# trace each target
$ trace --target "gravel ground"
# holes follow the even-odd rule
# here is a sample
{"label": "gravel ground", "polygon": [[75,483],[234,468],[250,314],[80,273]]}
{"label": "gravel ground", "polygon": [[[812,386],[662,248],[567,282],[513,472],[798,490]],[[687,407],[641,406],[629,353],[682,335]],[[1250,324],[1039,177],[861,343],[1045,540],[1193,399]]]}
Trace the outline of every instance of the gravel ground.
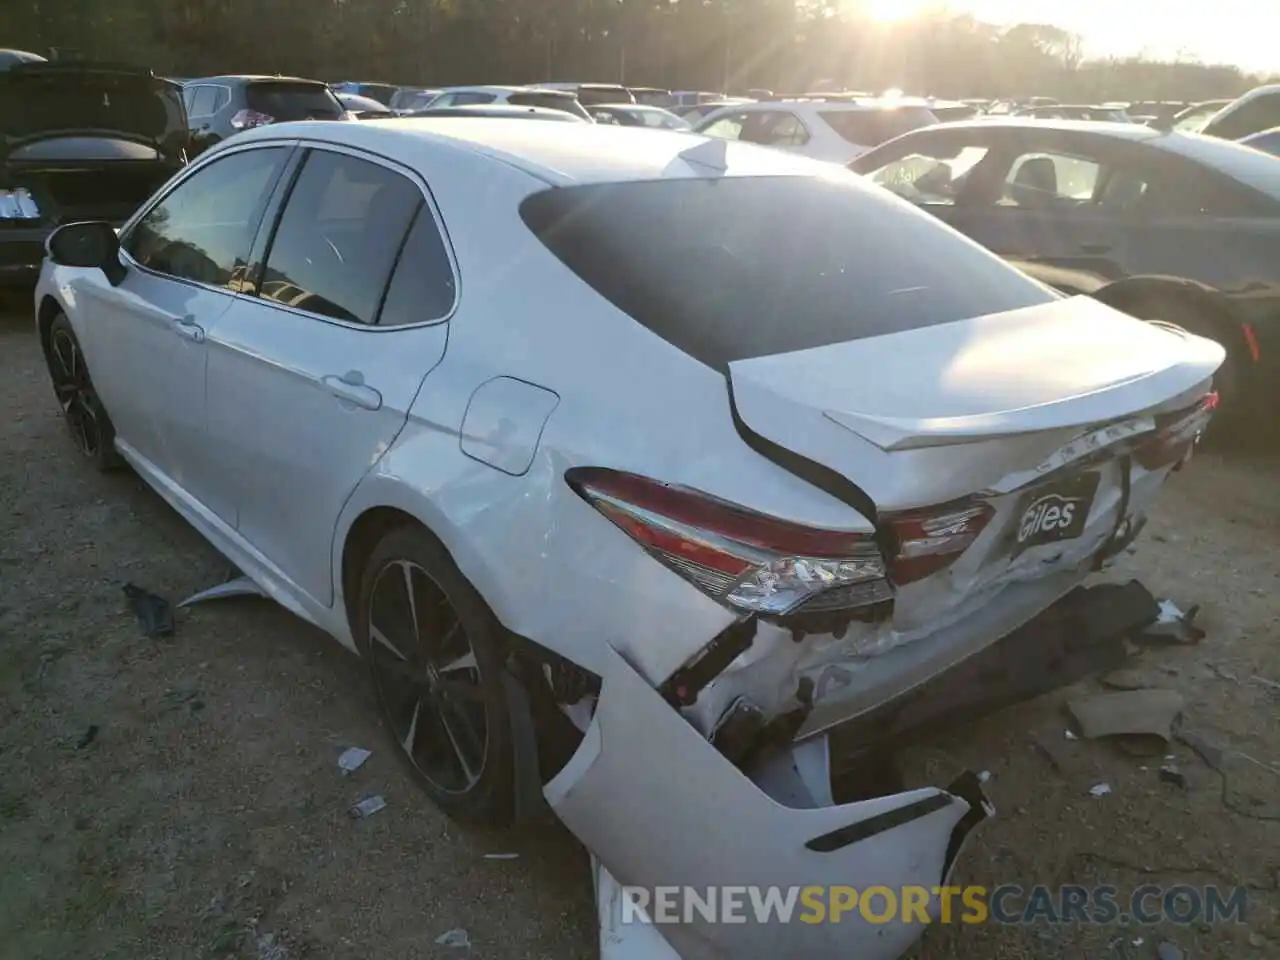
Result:
{"label": "gravel ground", "polygon": [[[383,744],[358,661],[313,630],[263,600],[226,601],[180,611],[174,638],[145,640],[124,605],[120,585],[131,580],[173,600],[218,581],[226,564],[131,473],[100,477],[77,462],[61,427],[30,326],[20,306],[0,324],[0,616],[0,958],[380,958],[584,958],[594,956],[595,929],[586,857],[562,828],[550,827],[490,836],[451,824],[419,795]],[[1152,684],[1179,690],[1186,699],[1184,725],[1226,750],[1222,776],[1180,742],[1171,747],[1187,777],[1185,789],[1159,781],[1154,763],[1096,742],[1066,740],[1061,707],[1070,690],[1010,710],[908,754],[904,764],[912,781],[944,783],[963,767],[992,772],[988,790],[1000,813],[973,838],[958,881],[983,884],[1112,884],[1124,891],[1146,884],[1247,885],[1251,905],[1246,924],[1146,928],[953,926],[929,932],[918,958],[1155,957],[1158,942],[1169,941],[1193,958],[1275,957],[1280,948],[1280,689],[1257,679],[1280,681],[1275,549],[1280,537],[1280,491],[1272,458],[1204,454],[1174,480],[1137,553],[1119,570],[1185,606],[1200,602],[1207,637],[1200,645],[1145,653],[1131,664]],[[373,759],[349,778],[339,776],[335,757],[352,744],[375,749]],[[389,808],[362,822],[347,818],[347,805],[373,792],[386,796]],[[453,927],[469,931],[470,952],[434,942]],[[1105,780],[1114,792],[1094,799],[1087,789]]]}

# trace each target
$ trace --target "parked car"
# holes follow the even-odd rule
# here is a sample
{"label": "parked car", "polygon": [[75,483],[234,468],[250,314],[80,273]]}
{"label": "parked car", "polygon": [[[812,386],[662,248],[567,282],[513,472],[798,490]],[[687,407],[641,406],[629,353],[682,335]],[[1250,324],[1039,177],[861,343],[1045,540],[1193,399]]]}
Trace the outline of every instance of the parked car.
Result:
{"label": "parked car", "polygon": [[544,89],[538,87],[489,85],[482,86],[448,87],[442,89],[437,97],[428,104],[428,108],[467,106],[486,104],[506,104],[522,107],[536,107],[559,110],[573,114],[584,120],[590,120],[590,116],[573,92],[569,91]]}
{"label": "parked car", "polygon": [[675,98],[670,90],[663,88],[641,87],[631,86],[627,88],[632,95],[636,104],[660,107],[668,110],[676,103]]}
{"label": "parked car", "polygon": [[1193,105],[1183,101],[1137,101],[1128,105],[1127,111],[1133,121],[1159,125],[1166,125],[1170,123],[1181,113]]}
{"label": "parked car", "polygon": [[726,107],[735,106],[755,102],[744,98],[732,98],[711,100],[684,107],[673,107],[672,111],[695,127],[705,117]]}
{"label": "parked car", "polygon": [[395,111],[410,111],[424,108],[441,93],[440,88],[400,88],[392,97],[388,105]]}
{"label": "parked car", "polygon": [[680,90],[672,91],[673,103],[669,109],[681,116],[685,116],[687,111],[705,104],[731,102],[743,102],[751,98],[729,97],[724,93],[704,91]]}
{"label": "parked car", "polygon": [[373,99],[386,106],[390,106],[392,100],[401,88],[396,85],[382,82],[362,81],[364,82],[348,81],[330,84],[330,88],[336,93],[344,93]]}
{"label": "parked car", "polygon": [[378,101],[371,98],[348,93],[337,92],[335,95],[339,102],[349,115],[356,119],[370,119],[391,116],[396,113],[392,109]]}
{"label": "parked car", "polygon": [[1209,118],[1198,132],[1228,140],[1239,140],[1246,136],[1280,126],[1280,84],[1271,84],[1258,87],[1229,102]]}
{"label": "parked car", "polygon": [[86,219],[122,224],[144,200],[186,163],[187,123],[179,88],[146,69],[86,61],[50,62],[28,56],[11,58],[0,74],[0,284],[28,283],[36,279],[48,235],[58,224]]}
{"label": "parked car", "polygon": [[1056,104],[1045,106],[1030,106],[1014,109],[1009,115],[1039,119],[1060,120],[1087,120],[1125,123],[1132,122],[1124,108],[1118,105],[1089,105]]}
{"label": "parked car", "polygon": [[695,127],[696,132],[723,139],[737,140],[780,148],[815,159],[845,163],[869,149],[904,132],[937,122],[933,114],[924,106],[899,106],[890,102],[858,102],[819,99],[785,100],[727,106],[703,118]]}
{"label": "parked car", "polygon": [[1217,385],[1225,418],[1241,419],[1273,409],[1280,363],[1280,169],[1274,159],[1233,143],[1191,134],[1163,133],[1145,126],[1048,121],[988,120],[915,131],[857,159],[850,168],[910,200],[1039,279],[1071,294],[1084,293],[1138,317],[1169,322],[1221,343],[1227,352]]}
{"label": "parked car", "polygon": [[1275,156],[1280,156],[1280,127],[1270,129],[1250,135],[1240,140],[1241,144]]}
{"label": "parked car", "polygon": [[603,104],[590,107],[589,112],[595,122],[625,126],[634,126],[677,131],[692,131],[692,126],[688,122],[663,108],[638,104]]}
{"label": "parked car", "polygon": [[1209,120],[1225,106],[1233,101],[1219,99],[1200,102],[1192,105],[1179,112],[1169,121],[1157,125],[1162,128],[1171,129],[1186,133],[1200,133]]}
{"label": "parked car", "polygon": [[[992,812],[976,778],[845,803],[831,795],[827,731],[975,655],[1070,594],[1083,632],[1105,612],[1114,629],[1134,624],[1135,606],[1078,587],[1098,564],[1125,550],[1211,407],[1216,343],[1131,319],[1089,298],[1064,298],[897,199],[838,168],[739,143],[600,125],[549,123],[532,138],[522,121],[413,121],[258,127],[204,155],[117,231],[99,222],[62,227],[36,290],[36,329],[78,450],[96,467],[123,459],[261,590],[363,656],[393,747],[428,794],[452,815],[501,822],[548,804],[599,860],[601,881],[707,889],[726,880],[763,887],[944,885],[970,830]],[[703,915],[648,930],[673,956],[896,959],[926,928],[911,916],[802,925],[747,914],[747,923],[712,923]]]}
{"label": "parked car", "polygon": [[562,82],[545,82],[534,85],[539,88],[566,91],[574,94],[580,103],[585,107],[603,103],[611,104],[620,103],[635,103],[636,99],[628,88],[617,84]]}
{"label": "parked car", "polygon": [[253,127],[296,120],[319,120],[338,121],[348,119],[346,110],[329,87],[318,81],[275,76],[225,75],[188,81],[183,88],[183,97],[191,127],[192,156],[197,155],[215,144]]}
{"label": "parked car", "polygon": [[429,107],[425,109],[401,114],[405,118],[422,118],[437,119],[443,117],[466,117],[524,119],[580,123],[592,122],[563,110],[532,106],[524,107],[506,103],[496,104],[480,104],[462,107]]}

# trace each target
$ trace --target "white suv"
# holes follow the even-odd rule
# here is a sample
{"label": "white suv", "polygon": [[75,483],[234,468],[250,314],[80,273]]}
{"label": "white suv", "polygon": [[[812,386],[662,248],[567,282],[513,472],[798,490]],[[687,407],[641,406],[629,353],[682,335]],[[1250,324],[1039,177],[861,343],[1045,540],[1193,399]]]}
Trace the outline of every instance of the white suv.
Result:
{"label": "white suv", "polygon": [[696,132],[709,136],[771,146],[816,159],[846,164],[870,149],[899,135],[938,122],[926,106],[897,104],[891,101],[855,101],[806,98],[741,104],[726,106],[706,116],[695,128]]}
{"label": "white suv", "polygon": [[442,88],[438,96],[429,102],[424,109],[491,104],[509,104],[514,106],[548,108],[570,113],[589,123],[592,119],[573,92],[552,89],[518,86],[485,85],[481,86],[462,86]]}

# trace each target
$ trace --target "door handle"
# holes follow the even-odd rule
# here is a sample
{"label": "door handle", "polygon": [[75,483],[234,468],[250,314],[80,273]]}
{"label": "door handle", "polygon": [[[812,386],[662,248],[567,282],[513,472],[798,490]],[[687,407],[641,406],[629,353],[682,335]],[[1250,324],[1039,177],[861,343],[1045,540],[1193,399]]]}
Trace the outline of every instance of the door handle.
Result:
{"label": "door handle", "polygon": [[196,323],[194,315],[189,314],[173,322],[172,328],[178,335],[197,343],[205,342],[205,330]]}
{"label": "door handle", "polygon": [[331,394],[341,399],[368,410],[378,410],[382,405],[382,396],[380,392],[364,383],[363,375],[356,371],[351,371],[342,376],[332,375],[323,376],[322,381]]}

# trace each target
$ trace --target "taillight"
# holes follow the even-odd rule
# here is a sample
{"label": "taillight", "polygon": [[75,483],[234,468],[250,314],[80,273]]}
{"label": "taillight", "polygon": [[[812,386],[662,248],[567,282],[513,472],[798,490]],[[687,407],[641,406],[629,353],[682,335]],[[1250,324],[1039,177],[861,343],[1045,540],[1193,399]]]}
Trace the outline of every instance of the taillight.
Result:
{"label": "taillight", "polygon": [[272,123],[275,118],[271,115],[249,109],[242,109],[233,116],[230,123],[233,128],[240,130],[251,128]]}
{"label": "taillight", "polygon": [[965,504],[953,504],[930,510],[911,511],[886,517],[893,536],[893,554],[890,559],[889,574],[894,584],[901,585],[920,580],[944,569],[956,560],[978,537],[994,515],[994,509],[984,501]]}
{"label": "taillight", "polygon": [[1133,449],[1133,459],[1146,470],[1153,470],[1180,462],[1186,458],[1210,421],[1218,405],[1219,400],[1217,392],[1210,392],[1188,411],[1157,420],[1157,433]]}
{"label": "taillight", "polygon": [[803,612],[831,613],[881,603],[893,599],[882,555],[870,534],[811,528],[752,511],[697,490],[668,484],[638,475],[599,468],[574,468],[566,473],[566,480],[580,495],[663,564],[717,600],[739,610],[779,616]]}

